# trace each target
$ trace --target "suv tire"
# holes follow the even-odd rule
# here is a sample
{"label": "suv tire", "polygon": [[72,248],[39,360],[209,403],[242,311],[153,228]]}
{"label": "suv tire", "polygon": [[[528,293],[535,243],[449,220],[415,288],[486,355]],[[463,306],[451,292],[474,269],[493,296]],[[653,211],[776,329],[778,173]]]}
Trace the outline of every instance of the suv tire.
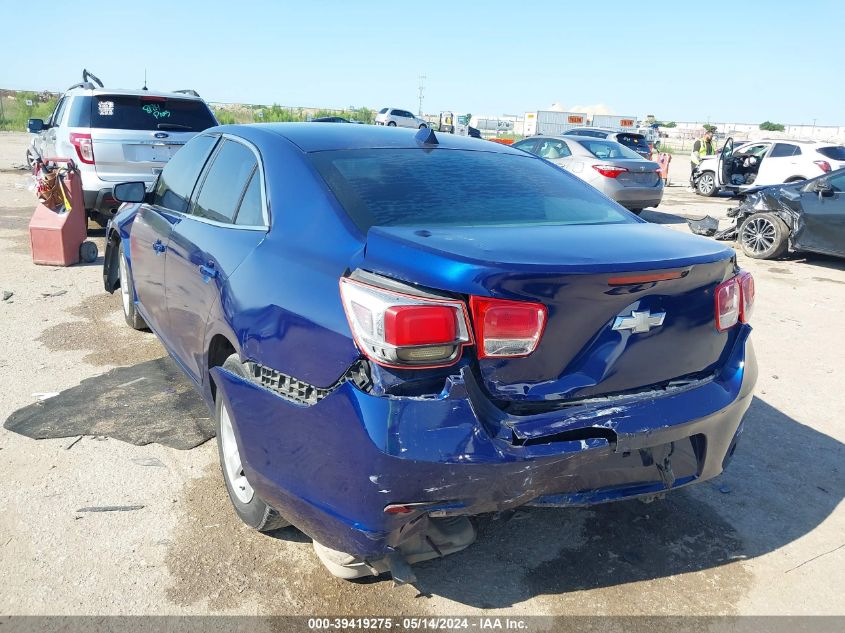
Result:
{"label": "suv tire", "polygon": [[715,177],[715,173],[711,171],[705,171],[700,174],[696,182],[696,190],[698,194],[707,197],[712,197],[718,193],[718,189],[716,186]]}

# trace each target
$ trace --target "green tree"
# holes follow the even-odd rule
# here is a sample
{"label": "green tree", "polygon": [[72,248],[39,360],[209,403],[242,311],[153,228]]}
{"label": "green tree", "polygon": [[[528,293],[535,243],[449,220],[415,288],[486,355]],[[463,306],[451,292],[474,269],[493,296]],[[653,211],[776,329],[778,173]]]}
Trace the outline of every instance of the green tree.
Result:
{"label": "green tree", "polygon": [[770,121],[765,121],[759,125],[759,130],[770,131],[776,131],[781,132],[785,130],[785,126],[782,124],[774,123]]}

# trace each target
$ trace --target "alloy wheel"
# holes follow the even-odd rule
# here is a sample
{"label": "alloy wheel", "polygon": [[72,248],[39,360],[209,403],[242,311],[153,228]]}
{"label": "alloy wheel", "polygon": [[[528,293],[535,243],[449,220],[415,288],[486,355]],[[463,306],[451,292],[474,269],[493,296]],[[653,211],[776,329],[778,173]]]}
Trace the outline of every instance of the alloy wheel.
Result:
{"label": "alloy wheel", "polygon": [[714,177],[708,174],[704,174],[699,178],[698,185],[699,192],[703,195],[708,196],[712,191],[715,186]]}
{"label": "alloy wheel", "polygon": [[231,421],[226,404],[222,403],[220,412],[221,442],[225,474],[238,500],[245,504],[251,501],[254,495],[254,490],[247,480],[243,468]]}
{"label": "alloy wheel", "polygon": [[759,217],[748,221],[744,227],[742,237],[742,242],[746,249],[755,253],[761,253],[770,249],[774,243],[776,238],[776,229],[773,223],[764,217]]}

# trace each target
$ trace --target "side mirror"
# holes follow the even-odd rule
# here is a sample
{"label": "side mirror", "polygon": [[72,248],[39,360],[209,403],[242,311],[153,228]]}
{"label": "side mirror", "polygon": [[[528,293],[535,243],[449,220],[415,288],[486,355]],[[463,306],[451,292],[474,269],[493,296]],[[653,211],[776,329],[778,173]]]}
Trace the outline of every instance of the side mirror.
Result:
{"label": "side mirror", "polygon": [[820,180],[815,182],[813,189],[818,193],[820,197],[830,197],[834,195],[834,190],[831,184],[825,179]]}
{"label": "side mirror", "polygon": [[44,121],[40,119],[28,119],[27,126],[27,131],[30,133],[39,133],[45,128]]}
{"label": "side mirror", "polygon": [[112,195],[118,202],[137,203],[144,202],[146,195],[146,187],[144,182],[128,182],[114,185]]}

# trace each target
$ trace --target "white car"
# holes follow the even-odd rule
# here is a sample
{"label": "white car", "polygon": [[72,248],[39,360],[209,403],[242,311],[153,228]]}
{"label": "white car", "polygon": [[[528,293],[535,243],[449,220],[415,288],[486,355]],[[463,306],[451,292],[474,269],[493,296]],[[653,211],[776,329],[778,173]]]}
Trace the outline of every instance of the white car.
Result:
{"label": "white car", "polygon": [[416,116],[409,111],[396,108],[382,108],[375,118],[375,124],[379,125],[395,127],[404,127],[408,128],[419,129],[428,127],[428,122],[423,119]]}
{"label": "white car", "polygon": [[732,139],[728,138],[720,154],[702,159],[696,183],[697,193],[704,196],[712,196],[723,190],[742,191],[750,188],[796,182],[813,178],[845,166],[845,147],[828,142],[813,142],[777,139],[748,142],[735,147]]}

